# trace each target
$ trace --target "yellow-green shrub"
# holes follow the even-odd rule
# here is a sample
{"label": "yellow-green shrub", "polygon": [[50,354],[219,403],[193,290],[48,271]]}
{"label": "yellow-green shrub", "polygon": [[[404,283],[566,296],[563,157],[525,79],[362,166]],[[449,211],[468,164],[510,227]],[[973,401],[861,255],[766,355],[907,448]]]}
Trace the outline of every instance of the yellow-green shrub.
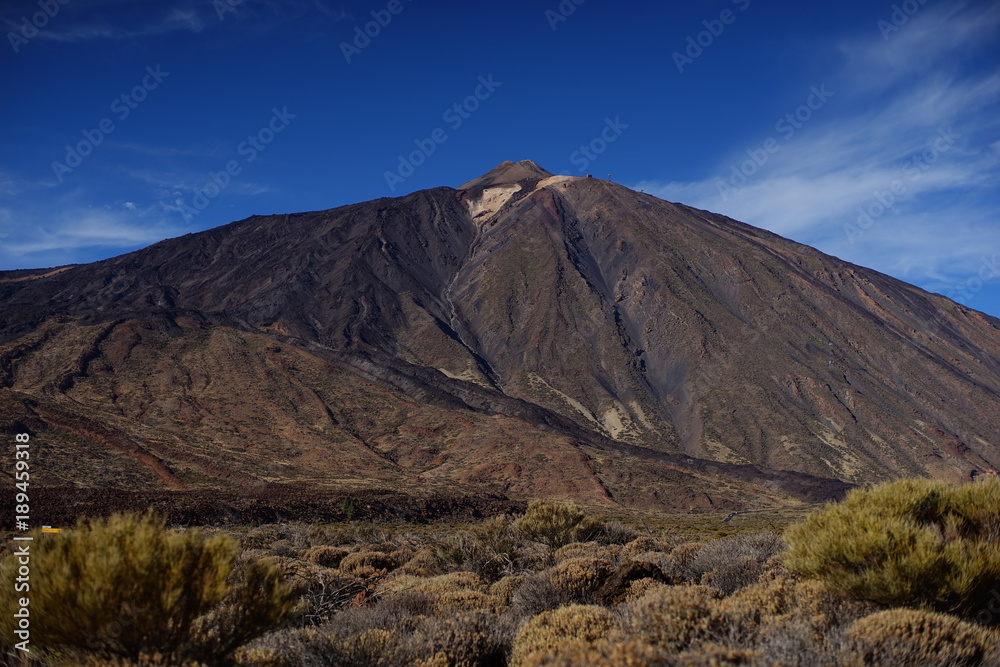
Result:
{"label": "yellow-green shrub", "polygon": [[624,608],[622,627],[627,636],[652,645],[675,651],[683,650],[695,642],[706,638],[710,630],[708,623],[723,595],[715,589],[698,585],[692,585],[655,587],[645,595]]}
{"label": "yellow-green shrub", "polygon": [[556,563],[560,563],[566,560],[577,558],[600,558],[612,561],[617,560],[622,550],[621,545],[602,545],[595,541],[587,542],[576,542],[568,544],[558,549],[552,553],[552,558]]}
{"label": "yellow-green shrub", "polygon": [[570,558],[558,564],[550,570],[549,575],[552,582],[555,586],[575,599],[596,592],[612,572],[611,563],[605,559],[597,558]]}
{"label": "yellow-green shrub", "polygon": [[991,482],[957,487],[925,480],[907,480],[851,491],[842,503],[831,505],[788,528],[785,537],[790,547],[784,561],[791,570],[824,580],[832,589],[881,604],[903,606],[923,606],[943,611],[974,613],[987,605],[992,588],[1000,577],[1000,551],[995,540],[1000,522],[1000,484]]}
{"label": "yellow-green shrub", "polygon": [[515,530],[527,539],[540,542],[556,549],[572,542],[579,542],[591,540],[601,532],[602,523],[598,518],[587,515],[573,504],[546,500],[534,500],[529,505],[525,514],[514,523]]}
{"label": "yellow-green shrub", "polygon": [[[291,612],[295,601],[277,569],[261,561],[236,566],[236,542],[222,535],[207,537],[198,530],[166,531],[164,519],[151,515],[116,515],[106,520],[80,520],[75,528],[58,535],[35,536],[30,553],[31,580],[30,601],[32,647],[82,658],[89,654],[138,660],[140,655],[160,652],[168,656],[218,662],[242,644],[280,624]],[[10,641],[15,598],[24,595],[5,585],[0,590],[4,641]],[[19,565],[15,556],[9,555],[0,562],[0,580],[10,582]]]}
{"label": "yellow-green shrub", "polygon": [[593,643],[585,642],[571,643],[550,653],[544,654],[535,654],[525,662],[525,667],[532,667],[536,665],[548,667],[577,667],[585,665],[589,667],[648,667],[654,665],[670,665],[670,654],[664,650],[638,641],[612,637],[608,639],[601,639]]}
{"label": "yellow-green shrub", "polygon": [[557,650],[564,650],[573,645],[587,644],[603,638],[613,626],[614,618],[610,611],[602,607],[583,605],[570,605],[536,615],[523,626],[515,638],[510,663],[512,667],[524,667],[535,662],[540,657]]}
{"label": "yellow-green shrub", "polygon": [[371,576],[382,570],[391,570],[399,565],[389,554],[384,552],[363,550],[346,555],[339,563],[340,569],[356,576]]}
{"label": "yellow-green shrub", "polygon": [[995,637],[991,638],[982,628],[949,615],[910,609],[894,609],[880,612],[855,621],[845,632],[846,647],[840,656],[844,664],[887,665],[939,665],[953,667],[980,665],[991,650],[995,649],[997,641]]}
{"label": "yellow-green shrub", "polygon": [[346,549],[324,545],[318,545],[310,548],[306,551],[303,557],[308,561],[324,567],[333,568],[338,567],[340,563],[349,553]]}

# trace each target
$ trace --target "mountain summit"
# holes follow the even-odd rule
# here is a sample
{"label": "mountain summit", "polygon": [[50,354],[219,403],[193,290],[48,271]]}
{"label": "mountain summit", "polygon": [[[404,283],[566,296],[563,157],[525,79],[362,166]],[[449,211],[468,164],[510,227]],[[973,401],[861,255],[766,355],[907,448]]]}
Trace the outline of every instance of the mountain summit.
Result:
{"label": "mountain summit", "polygon": [[597,178],[556,176],[527,160],[505,163],[456,189],[444,187],[317,212],[254,217],[107,260],[63,269],[0,273],[0,395],[7,421],[38,433],[54,452],[39,482],[129,487],[224,488],[255,483],[290,483],[314,487],[377,486],[491,489],[520,499],[542,495],[647,507],[738,507],[834,497],[849,485],[917,474],[956,480],[1000,463],[1000,321],[918,288],[726,217],[664,201]]}

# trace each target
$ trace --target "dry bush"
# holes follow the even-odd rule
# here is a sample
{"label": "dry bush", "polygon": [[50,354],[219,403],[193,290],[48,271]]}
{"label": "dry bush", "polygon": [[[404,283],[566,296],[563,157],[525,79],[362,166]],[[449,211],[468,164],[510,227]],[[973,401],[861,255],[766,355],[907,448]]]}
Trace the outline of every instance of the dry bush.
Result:
{"label": "dry bush", "polygon": [[644,596],[651,591],[659,587],[667,587],[664,583],[655,579],[647,577],[631,581],[629,584],[623,597],[623,602],[628,603],[633,602]]}
{"label": "dry bush", "polygon": [[293,558],[297,558],[300,554],[301,550],[295,547],[289,539],[279,539],[271,544],[267,549],[268,552],[276,556]]}
{"label": "dry bush", "polygon": [[638,534],[637,530],[633,527],[618,521],[608,521],[603,523],[599,534],[596,538],[598,542],[611,545],[624,545],[635,540]]}
{"label": "dry bush", "polygon": [[488,584],[477,574],[470,572],[453,572],[432,577],[421,577],[403,574],[395,574],[383,582],[379,590],[380,595],[387,595],[404,591],[421,591],[435,594],[446,591],[463,590],[473,590],[479,592],[487,592]]}
{"label": "dry bush", "polygon": [[430,545],[426,545],[419,548],[412,557],[395,570],[395,573],[406,574],[423,577],[429,577],[439,575],[444,573],[446,569],[446,565],[439,556],[436,548]]}
{"label": "dry bush", "polygon": [[389,554],[381,551],[363,550],[346,555],[340,562],[339,569],[356,576],[371,576],[380,571],[384,570],[388,571],[396,568],[398,564]]}
{"label": "dry bush", "polygon": [[275,526],[262,526],[249,530],[240,541],[241,549],[266,549],[272,544],[284,538],[284,534]]}
{"label": "dry bush", "polygon": [[403,664],[442,665],[448,667],[474,667],[480,665],[505,665],[510,652],[516,629],[507,619],[494,614],[472,611],[456,613],[446,618],[424,620],[402,647]]}
{"label": "dry bush", "polygon": [[824,580],[832,588],[855,597],[893,606],[926,606],[940,611],[975,614],[988,606],[992,589],[1000,577],[1000,552],[994,539],[1000,525],[1000,483],[990,482],[954,487],[944,483],[924,480],[904,480],[866,489],[853,489],[842,503],[831,505],[789,528],[785,534],[790,548],[784,561],[791,570]]}
{"label": "dry bush", "polygon": [[550,580],[560,590],[564,592],[573,600],[590,600],[595,592],[600,588],[612,571],[612,566],[609,561],[601,558],[571,558],[560,563],[552,568],[549,573]]}
{"label": "dry bush", "polygon": [[365,590],[365,585],[356,577],[339,569],[322,567],[314,564],[298,561],[286,569],[296,594],[300,601],[298,612],[300,623],[316,625],[324,623],[331,619],[335,613],[355,599],[358,594]]}
{"label": "dry bush", "polygon": [[701,583],[717,589],[727,595],[758,581],[764,571],[764,565],[753,558],[739,558],[718,566],[701,577]]}
{"label": "dry bush", "polygon": [[529,505],[525,514],[514,522],[514,529],[524,538],[542,543],[554,549],[561,547],[572,542],[581,542],[596,539],[601,533],[603,524],[599,518],[586,514],[573,504],[546,500],[534,500]]}
{"label": "dry bush", "polygon": [[996,648],[996,637],[990,637],[982,627],[963,621],[956,617],[944,614],[908,609],[894,609],[876,613],[856,621],[845,632],[845,646],[840,657],[846,664],[917,665],[932,667],[970,667],[983,664],[984,659]]}
{"label": "dry bush", "polygon": [[764,571],[764,564],[785,549],[784,541],[779,534],[772,532],[742,534],[703,543],[700,548],[684,557],[681,574],[685,578],[699,580],[704,584],[713,586],[728,594],[737,589],[755,582]]}
{"label": "dry bush", "polygon": [[527,575],[516,587],[510,599],[510,613],[519,618],[531,617],[542,612],[548,611],[571,602],[573,598],[569,593],[555,585],[547,573],[535,573]]}
{"label": "dry bush", "polygon": [[680,651],[710,636],[709,628],[706,624],[722,595],[716,589],[699,585],[693,586],[686,585],[654,588],[641,598],[621,608],[621,626],[626,636],[671,651]]}
{"label": "dry bush", "polygon": [[[594,595],[594,600],[601,604],[612,606],[619,604],[628,597],[632,582],[638,580],[648,580],[673,584],[680,583],[678,578],[666,575],[660,567],[653,563],[629,561],[619,566],[614,572],[606,577]],[[633,596],[633,600],[639,596]]]}
{"label": "dry bush", "polygon": [[515,591],[520,584],[526,579],[526,575],[520,574],[518,575],[509,575],[493,583],[488,589],[488,593],[497,598],[500,603],[505,606],[509,606]]}
{"label": "dry bush", "polygon": [[[223,535],[208,538],[199,530],[167,531],[164,520],[150,513],[143,516],[117,515],[105,520],[80,520],[73,530],[33,541],[31,557],[31,646],[83,658],[90,654],[107,659],[120,658],[138,660],[141,655],[159,652],[169,659],[222,661],[240,645],[282,623],[292,611],[295,601],[279,570],[263,562],[236,563],[237,543]],[[0,590],[0,606],[4,613],[4,643],[11,641],[15,596],[13,585]],[[9,553],[0,564],[4,580],[11,581],[18,566],[16,557]]]}
{"label": "dry bush", "polygon": [[733,667],[753,664],[759,656],[758,652],[750,649],[738,649],[710,644],[705,644],[697,649],[683,652],[679,655],[675,664],[679,667]]}
{"label": "dry bush", "polygon": [[454,568],[473,571],[488,579],[494,580],[514,572],[522,559],[523,547],[522,541],[515,531],[510,521],[505,517],[496,517],[486,520],[470,529],[447,535],[437,545],[437,554],[440,559]]}
{"label": "dry bush", "polygon": [[498,612],[501,605],[499,599],[491,595],[475,590],[447,590],[434,595],[433,600],[432,615],[439,618],[448,617],[463,611]]}
{"label": "dry bush", "polygon": [[303,558],[307,561],[329,568],[334,568],[338,567],[343,558],[347,556],[349,552],[342,548],[324,545],[318,545],[310,548],[303,554]]}
{"label": "dry bush", "polygon": [[672,667],[675,663],[673,657],[665,650],[637,641],[612,636],[608,639],[600,639],[595,642],[574,642],[546,654],[535,654],[524,661],[524,665],[554,667],[578,667],[583,665],[597,667]]}
{"label": "dry bush", "polygon": [[614,616],[603,607],[579,605],[570,605],[539,614],[528,621],[517,634],[511,655],[510,666],[519,667],[538,663],[538,659],[549,653],[593,642],[603,638],[611,629],[614,623]]}
{"label": "dry bush", "polygon": [[[692,542],[679,545],[671,550],[665,559],[648,561],[661,563],[665,570],[686,580],[699,579],[704,573],[692,568],[692,564],[705,543],[699,542]],[[651,557],[656,558],[657,554],[653,553]]]}
{"label": "dry bush", "polygon": [[623,557],[634,559],[637,555],[642,554],[647,552],[660,553],[665,555],[670,553],[674,547],[663,540],[647,536],[639,536],[624,545]]}
{"label": "dry bush", "polygon": [[568,544],[558,549],[552,553],[552,558],[555,563],[560,563],[566,560],[577,558],[595,558],[604,559],[613,562],[617,562],[623,549],[618,545],[603,545],[594,540],[588,542],[577,542]]}

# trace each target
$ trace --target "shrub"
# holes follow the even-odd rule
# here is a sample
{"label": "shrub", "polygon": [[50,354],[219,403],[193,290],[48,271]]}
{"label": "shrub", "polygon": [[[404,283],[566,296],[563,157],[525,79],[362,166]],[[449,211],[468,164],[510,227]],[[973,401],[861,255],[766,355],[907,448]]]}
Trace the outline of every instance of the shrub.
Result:
{"label": "shrub", "polygon": [[514,593],[517,588],[525,579],[527,575],[508,575],[493,583],[488,590],[489,594],[494,596],[504,605],[509,605]]}
{"label": "shrub", "polygon": [[[141,518],[134,515],[116,515],[106,520],[79,521],[75,529],[32,542],[31,625],[33,646],[80,657],[90,654],[138,660],[142,654],[160,653],[190,660],[221,661],[243,643],[282,623],[290,614],[294,604],[293,595],[275,567],[263,562],[245,563],[236,568],[236,543],[226,536],[207,537],[198,530],[166,531],[164,520],[150,513]],[[12,587],[4,587],[0,593],[5,641],[9,641],[15,593]],[[0,562],[0,577],[10,582],[19,564],[12,554]]]}
{"label": "shrub", "polygon": [[709,631],[706,622],[716,608],[716,603],[722,596],[717,590],[704,586],[685,586],[655,587],[641,598],[623,608],[622,626],[628,636],[671,651],[681,651],[695,642],[707,638]]}
{"label": "shrub", "polygon": [[526,661],[526,665],[544,665],[548,667],[577,667],[583,665],[590,667],[652,667],[673,665],[670,654],[665,650],[634,640],[623,640],[616,637],[601,639],[593,643],[583,642],[571,643],[548,654],[536,654]]}
{"label": "shrub", "polygon": [[516,618],[530,617],[542,612],[554,609],[571,601],[572,597],[569,593],[557,587],[546,573],[536,573],[527,576],[516,586],[510,599],[510,611]]}
{"label": "shrub", "polygon": [[429,545],[425,545],[417,550],[412,557],[398,568],[394,573],[401,574],[407,574],[425,577],[434,576],[445,573],[445,562],[438,556],[436,548]]}
{"label": "shrub", "polygon": [[514,523],[515,530],[527,539],[543,543],[552,548],[557,549],[571,542],[580,542],[594,539],[601,533],[602,523],[598,518],[587,515],[573,504],[544,500],[534,500],[529,505],[525,514]]}
{"label": "shrub", "polygon": [[605,544],[624,545],[635,540],[638,534],[636,529],[623,523],[616,521],[610,521],[602,524],[601,530],[596,539],[600,542]]}
{"label": "shrub", "polygon": [[601,606],[569,605],[558,609],[541,613],[529,620],[517,634],[513,647],[510,663],[512,667],[524,666],[547,653],[565,649],[571,646],[594,642],[604,637],[613,626],[614,616]]}
{"label": "shrub", "polygon": [[1000,524],[1000,484],[990,482],[959,487],[925,480],[907,480],[851,491],[842,503],[830,505],[788,529],[785,536],[790,548],[784,560],[790,570],[821,579],[835,590],[881,604],[899,606],[923,606],[941,611],[974,613],[987,607],[991,590],[1000,576],[1000,552],[992,538]]}
{"label": "shrub", "polygon": [[300,622],[314,625],[326,622],[337,612],[363,592],[365,587],[358,578],[337,569],[324,567],[299,561],[284,562],[284,569],[293,587],[294,592],[299,598],[299,612]]}
{"label": "shrub", "polygon": [[464,611],[482,611],[497,612],[500,606],[499,599],[489,594],[474,590],[451,590],[441,592],[433,597],[432,615],[438,617],[450,617],[457,613]]}
{"label": "shrub", "polygon": [[981,628],[950,615],[909,609],[893,609],[880,612],[855,621],[845,632],[845,647],[840,657],[847,664],[910,665],[957,667],[980,665],[996,644]]}
{"label": "shrub", "polygon": [[331,546],[320,545],[312,547],[305,552],[304,559],[308,561],[325,567],[332,568],[338,567],[340,563],[349,552],[345,549]]}
{"label": "shrub", "polygon": [[763,564],[753,558],[739,558],[722,564],[702,576],[701,583],[718,589],[727,595],[757,582],[763,572]]}
{"label": "shrub", "polygon": [[394,574],[384,582],[379,591],[383,596],[406,591],[417,591],[433,593],[460,590],[472,590],[484,593],[488,587],[485,581],[473,572],[453,572],[448,574],[431,577],[422,577],[411,575]]}
{"label": "shrub", "polygon": [[741,534],[725,538],[711,540],[702,544],[684,560],[682,567],[684,576],[718,588],[727,594],[739,588],[756,582],[764,570],[764,563],[786,548],[781,535],[773,532],[760,532],[762,533]]}
{"label": "shrub", "polygon": [[505,665],[514,636],[514,627],[503,618],[492,614],[473,611],[456,613],[441,619],[424,619],[403,646],[400,664],[441,665],[447,667],[472,667],[478,665]]}
{"label": "shrub", "polygon": [[607,560],[599,558],[571,558],[560,563],[551,569],[549,575],[553,584],[573,599],[578,600],[587,599],[600,588],[612,571],[611,564]]}
{"label": "shrub", "polygon": [[388,554],[380,551],[373,551],[363,550],[346,555],[339,564],[339,568],[348,573],[361,577],[372,576],[383,570],[392,570],[399,564]]}
{"label": "shrub", "polygon": [[633,558],[638,555],[647,552],[656,552],[665,554],[669,554],[673,547],[661,540],[648,536],[640,536],[624,545],[624,553],[626,557]]}
{"label": "shrub", "polygon": [[472,571],[488,579],[494,580],[513,572],[515,565],[521,558],[521,542],[515,533],[511,524],[505,517],[495,517],[485,521],[471,529],[448,535],[440,541],[436,553],[441,560],[457,568]]}
{"label": "shrub", "polygon": [[597,558],[606,559],[610,561],[616,561],[621,551],[621,547],[617,545],[602,545],[595,541],[588,542],[576,542],[568,544],[558,549],[552,553],[552,558],[556,563],[560,563],[566,560],[576,558]]}
{"label": "shrub", "polygon": [[[654,553],[641,555],[642,559],[662,565],[670,573],[685,579],[699,579],[704,574],[692,565],[697,555],[705,544],[700,542],[693,542],[679,545],[671,550],[669,554],[665,559]],[[634,559],[639,560],[640,555]]]}

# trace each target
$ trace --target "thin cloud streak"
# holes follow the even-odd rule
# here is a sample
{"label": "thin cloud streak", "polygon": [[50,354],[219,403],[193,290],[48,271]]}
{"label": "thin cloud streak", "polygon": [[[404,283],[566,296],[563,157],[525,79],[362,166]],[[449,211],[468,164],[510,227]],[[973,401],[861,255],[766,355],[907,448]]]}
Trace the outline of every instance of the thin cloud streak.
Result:
{"label": "thin cloud streak", "polygon": [[[1000,252],[1000,232],[996,224],[996,194],[1000,189],[1000,150],[997,139],[1000,98],[1000,72],[970,71],[964,66],[968,51],[986,44],[1000,24],[998,7],[972,11],[963,8],[925,8],[888,41],[844,44],[842,51],[850,57],[841,72],[831,76],[831,88],[853,112],[827,121],[819,113],[760,166],[748,161],[746,150],[758,149],[761,141],[723,157],[713,176],[686,182],[641,181],[636,187],[664,198],[719,212],[817,247],[829,253],[929,286],[945,287],[978,270],[984,252]],[[923,57],[932,53],[933,68]]]}

